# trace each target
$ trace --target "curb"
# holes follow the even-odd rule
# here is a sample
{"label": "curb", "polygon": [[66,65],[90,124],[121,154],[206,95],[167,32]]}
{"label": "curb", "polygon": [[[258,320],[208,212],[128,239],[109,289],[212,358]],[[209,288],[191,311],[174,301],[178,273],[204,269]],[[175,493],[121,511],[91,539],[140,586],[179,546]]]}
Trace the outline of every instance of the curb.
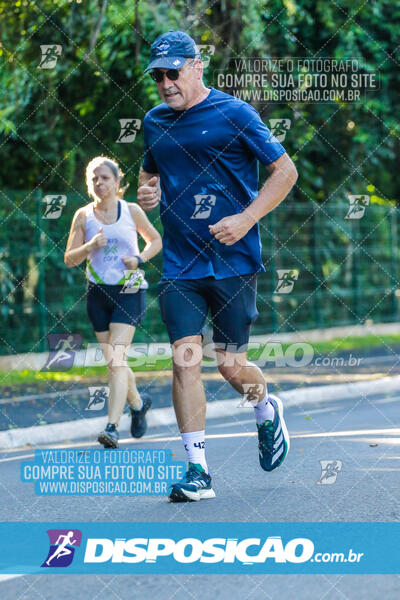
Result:
{"label": "curb", "polygon": [[[95,436],[105,427],[105,416],[89,419],[84,419],[47,425],[15,429],[0,432],[0,450],[4,450],[22,447],[26,445],[37,446],[41,444],[57,443]],[[395,376],[354,383],[336,384],[289,390],[281,393],[280,397],[286,407],[298,406],[316,403],[324,403],[335,400],[338,396],[342,399],[353,399],[357,397],[365,397],[400,390],[400,376]],[[231,399],[216,401],[207,404],[207,420],[235,415],[240,407],[240,397]],[[150,410],[148,417],[148,427],[173,426],[176,434],[176,422],[173,407]],[[130,416],[124,413],[121,418],[119,430],[122,434],[130,431]]]}

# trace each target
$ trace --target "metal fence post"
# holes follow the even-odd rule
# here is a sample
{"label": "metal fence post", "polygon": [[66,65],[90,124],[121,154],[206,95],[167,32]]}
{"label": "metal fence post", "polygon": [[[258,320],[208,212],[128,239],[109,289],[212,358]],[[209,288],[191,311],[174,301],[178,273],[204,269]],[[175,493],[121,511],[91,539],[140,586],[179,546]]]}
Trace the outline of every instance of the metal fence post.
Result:
{"label": "metal fence post", "polygon": [[320,265],[319,260],[319,250],[318,246],[320,226],[319,211],[319,207],[314,201],[313,206],[313,211],[312,228],[313,236],[312,251],[313,271],[314,293],[314,309],[316,328],[322,328],[320,305],[320,295],[321,283],[317,274]]}
{"label": "metal fence post", "polygon": [[397,228],[396,226],[398,207],[393,205],[390,209],[389,218],[389,229],[390,251],[391,279],[390,285],[391,285],[392,318],[395,322],[397,319],[397,303],[396,290],[398,285],[396,276],[397,270],[397,257],[398,253],[397,244]]}
{"label": "metal fence post", "polygon": [[359,288],[358,267],[358,263],[359,251],[358,244],[359,220],[357,219],[351,219],[351,237],[353,245],[352,260],[352,277],[353,299],[353,318],[356,319],[356,323],[359,324],[360,323],[359,310]]}
{"label": "metal fence post", "polygon": [[270,270],[271,268],[270,277],[271,303],[272,307],[271,320],[272,327],[272,331],[275,332],[278,330],[278,320],[277,313],[276,304],[274,300],[275,280],[276,267],[275,258],[275,212],[273,211],[268,214],[268,228],[270,232]]}
{"label": "metal fence post", "polygon": [[45,220],[42,219],[43,204],[42,203],[42,193],[40,189],[36,189],[34,193],[34,197],[36,205],[36,252],[38,271],[37,299],[39,332],[40,339],[39,348],[42,352],[47,350],[46,335],[47,331],[46,308],[45,279],[45,263],[44,259],[45,255],[45,239],[44,226]]}

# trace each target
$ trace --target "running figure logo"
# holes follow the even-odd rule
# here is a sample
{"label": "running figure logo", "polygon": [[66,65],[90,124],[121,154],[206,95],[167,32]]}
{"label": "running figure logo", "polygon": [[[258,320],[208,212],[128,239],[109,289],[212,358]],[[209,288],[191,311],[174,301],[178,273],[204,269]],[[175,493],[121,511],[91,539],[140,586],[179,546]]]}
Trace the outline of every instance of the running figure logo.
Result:
{"label": "running figure logo", "polygon": [[202,193],[194,196],[194,198],[196,205],[191,219],[208,219],[210,216],[212,208],[216,205],[216,196],[211,194],[204,193],[202,189]]}
{"label": "running figure logo", "polygon": [[66,204],[68,198],[64,195],[47,195],[43,198],[43,202],[47,205],[46,206],[44,214],[41,218],[48,219],[57,219],[61,216],[63,208]]}
{"label": "running figure logo", "polygon": [[90,397],[89,402],[85,410],[103,410],[105,403],[109,396],[109,387],[88,387]]}
{"label": "running figure logo", "polygon": [[139,290],[144,280],[145,276],[144,272],[140,269],[136,269],[134,270],[124,270],[124,281],[123,286],[120,293],[137,293]]}
{"label": "running figure logo", "polygon": [[141,119],[119,119],[121,130],[118,138],[115,143],[131,143],[135,140],[137,132],[139,132],[141,125]]}
{"label": "running figure logo", "polygon": [[215,51],[215,46],[213,45],[197,45],[196,48],[196,52],[201,55],[200,56],[203,63],[203,67],[204,69],[208,67],[210,62],[211,57],[214,55]]}
{"label": "running figure logo", "polygon": [[270,119],[269,122],[271,134],[267,141],[271,143],[274,142],[282,142],[285,140],[286,134],[289,130],[291,125],[291,119]]}
{"label": "running figure logo", "polygon": [[242,383],[244,394],[238,406],[240,408],[254,408],[262,398],[263,388],[262,384],[246,384]]}
{"label": "running figure logo", "polygon": [[74,556],[75,548],[80,546],[82,538],[82,532],[79,530],[63,530],[55,529],[53,530],[47,530],[50,542],[50,547],[47,557],[41,567],[66,567],[71,564]]}
{"label": "running figure logo", "polygon": [[364,215],[366,208],[369,204],[370,199],[369,195],[348,195],[350,206],[348,211],[345,217],[347,219],[361,219]]}
{"label": "running figure logo", "polygon": [[44,69],[51,69],[55,67],[57,62],[58,57],[61,55],[62,49],[62,45],[57,45],[51,44],[53,45],[40,45],[41,50],[42,54],[40,63],[37,68]]}
{"label": "running figure logo", "polygon": [[321,470],[321,474],[320,479],[315,483],[325,485],[335,484],[338,474],[342,468],[342,461],[338,460],[328,461],[330,460],[320,460]]}
{"label": "running figure logo", "polygon": [[71,368],[74,362],[75,354],[81,347],[82,339],[79,334],[49,334],[47,337],[50,350],[46,363],[40,371],[65,371]]}
{"label": "running figure logo", "polygon": [[299,271],[296,269],[283,269],[285,270],[279,269],[281,270],[277,270],[278,278],[278,282],[274,293],[278,294],[289,293],[293,290],[294,284],[297,279],[299,275]]}

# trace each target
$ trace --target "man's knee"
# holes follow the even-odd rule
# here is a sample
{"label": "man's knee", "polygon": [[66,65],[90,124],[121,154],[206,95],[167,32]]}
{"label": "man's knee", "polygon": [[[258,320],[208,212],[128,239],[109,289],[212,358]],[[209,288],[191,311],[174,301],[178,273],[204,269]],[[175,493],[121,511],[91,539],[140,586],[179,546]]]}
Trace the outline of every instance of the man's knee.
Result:
{"label": "man's knee", "polygon": [[172,348],[173,360],[173,366],[174,372],[188,372],[188,370],[197,370],[200,372],[203,355],[200,336],[195,336],[200,338],[196,339],[184,338],[175,343]]}
{"label": "man's knee", "polygon": [[217,350],[217,354],[218,368],[220,373],[227,381],[231,383],[236,381],[240,382],[242,378],[242,369],[248,365],[247,358],[245,353],[238,353],[236,354],[219,350]]}
{"label": "man's knee", "polygon": [[218,365],[219,372],[223,376],[225,380],[231,383],[236,382],[240,382],[241,380],[240,374],[241,370],[241,366],[237,364],[233,366],[223,363]]}

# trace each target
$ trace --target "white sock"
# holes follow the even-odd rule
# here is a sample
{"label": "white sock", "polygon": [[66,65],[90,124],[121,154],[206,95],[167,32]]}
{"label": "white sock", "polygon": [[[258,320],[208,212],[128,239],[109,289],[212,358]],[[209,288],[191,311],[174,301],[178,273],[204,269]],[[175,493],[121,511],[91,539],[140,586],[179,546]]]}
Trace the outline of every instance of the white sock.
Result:
{"label": "white sock", "polygon": [[254,411],[257,424],[261,424],[268,420],[273,421],[274,417],[274,409],[268,398],[268,392],[263,400],[262,400],[254,407]]}
{"label": "white sock", "polygon": [[208,468],[205,456],[205,431],[199,431],[184,433],[181,434],[183,443],[187,454],[188,461],[194,464],[200,464],[208,474]]}

